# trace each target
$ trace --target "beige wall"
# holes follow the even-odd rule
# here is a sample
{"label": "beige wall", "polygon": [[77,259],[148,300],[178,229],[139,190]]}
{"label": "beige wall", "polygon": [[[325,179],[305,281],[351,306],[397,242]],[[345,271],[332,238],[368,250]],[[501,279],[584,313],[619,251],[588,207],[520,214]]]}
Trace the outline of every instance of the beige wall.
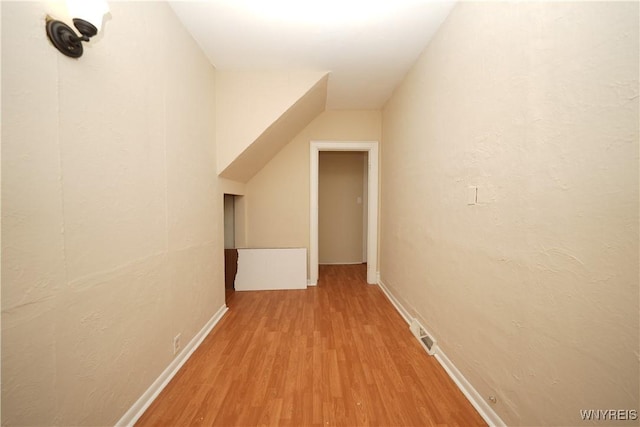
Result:
{"label": "beige wall", "polygon": [[223,178],[219,177],[218,182],[220,190],[221,191],[226,194],[239,195],[245,195],[245,183],[243,183]]}
{"label": "beige wall", "polygon": [[364,141],[379,140],[381,129],[381,113],[377,111],[324,111],[289,143],[262,169],[246,184],[246,242],[248,247],[304,247],[309,248],[309,206],[310,140]]}
{"label": "beige wall", "polygon": [[[496,412],[510,425],[580,425],[579,410],[592,408],[639,409],[638,156],[638,3],[463,2],[458,4],[383,110],[381,241],[381,274],[383,282],[435,335],[441,348],[483,396],[497,395]],[[478,205],[467,205],[467,187],[478,186]]]}
{"label": "beige wall", "polygon": [[319,152],[319,189],[318,193],[319,209],[318,223],[319,227],[319,264],[330,264],[359,263],[363,262],[363,236],[364,210],[363,197],[366,190],[364,186],[364,162],[365,152]]}
{"label": "beige wall", "polygon": [[235,248],[243,248],[247,247],[246,230],[246,205],[245,196],[236,196],[234,202],[234,213],[235,215],[234,220],[235,242]]}
{"label": "beige wall", "polygon": [[234,208],[235,200],[235,196],[228,194],[224,194],[224,249],[230,249],[235,248],[235,206]]}
{"label": "beige wall", "polygon": [[60,6],[53,2],[2,2],[2,425],[113,425],[173,359],[172,337],[181,332],[184,346],[224,304],[222,198],[215,173],[214,70],[181,26],[169,7],[159,2],[112,2],[112,18],[105,25],[103,33],[85,47],[85,55],[77,61],[63,56],[49,44],[44,31],[45,16]]}

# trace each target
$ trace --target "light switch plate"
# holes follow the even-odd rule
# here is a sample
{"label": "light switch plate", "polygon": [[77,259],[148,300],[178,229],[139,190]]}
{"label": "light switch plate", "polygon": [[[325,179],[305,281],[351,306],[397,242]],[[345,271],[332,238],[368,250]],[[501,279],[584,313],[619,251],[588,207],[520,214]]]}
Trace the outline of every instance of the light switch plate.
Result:
{"label": "light switch plate", "polygon": [[475,186],[470,186],[468,187],[467,200],[467,204],[469,205],[473,205],[477,204],[477,192],[478,188]]}

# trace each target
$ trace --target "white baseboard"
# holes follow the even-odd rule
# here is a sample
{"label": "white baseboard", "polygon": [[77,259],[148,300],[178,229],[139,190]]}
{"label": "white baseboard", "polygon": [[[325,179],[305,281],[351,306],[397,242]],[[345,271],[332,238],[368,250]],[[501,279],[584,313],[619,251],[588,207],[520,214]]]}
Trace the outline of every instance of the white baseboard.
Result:
{"label": "white baseboard", "polygon": [[[436,346],[436,350],[434,356],[439,363],[483,419],[489,426],[504,427],[506,425],[472,385],[462,374],[445,354],[439,346]],[[379,277],[378,282],[379,286],[392,304],[409,325],[411,323],[411,317],[409,313],[398,300],[389,290]]]}
{"label": "white baseboard", "polygon": [[133,426],[160,393],[166,386],[220,320],[229,308],[224,304],[174,359],[160,375],[121,418],[116,424],[116,426]]}
{"label": "white baseboard", "polygon": [[312,281],[308,279],[307,282],[307,286],[317,286],[317,282]]}
{"label": "white baseboard", "polygon": [[451,361],[443,352],[440,347],[436,347],[435,355],[434,356],[450,377],[481,416],[490,426],[505,427],[506,425],[480,394],[459,371]]}
{"label": "white baseboard", "polygon": [[395,297],[389,290],[380,278],[379,273],[378,274],[378,284],[381,289],[386,296],[399,313],[404,319],[408,323],[406,324],[411,324],[412,318],[410,314]]}

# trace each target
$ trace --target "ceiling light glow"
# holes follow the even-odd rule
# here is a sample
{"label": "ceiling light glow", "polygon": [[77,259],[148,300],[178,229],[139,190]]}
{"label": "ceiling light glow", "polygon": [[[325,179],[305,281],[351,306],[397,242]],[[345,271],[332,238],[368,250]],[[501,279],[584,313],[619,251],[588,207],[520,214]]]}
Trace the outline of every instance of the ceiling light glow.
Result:
{"label": "ceiling light glow", "polygon": [[384,18],[388,14],[407,5],[419,3],[426,0],[309,0],[234,0],[233,5],[262,18],[271,21],[307,25],[338,25],[349,22],[369,22]]}

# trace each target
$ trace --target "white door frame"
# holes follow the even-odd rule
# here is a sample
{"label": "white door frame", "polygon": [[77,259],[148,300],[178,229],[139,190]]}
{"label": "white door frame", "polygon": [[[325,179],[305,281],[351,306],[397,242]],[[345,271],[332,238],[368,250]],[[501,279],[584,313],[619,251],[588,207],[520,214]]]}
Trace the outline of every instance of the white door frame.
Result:
{"label": "white door frame", "polygon": [[310,281],[309,285],[316,285],[318,278],[318,257],[319,253],[318,238],[318,207],[319,151],[359,151],[368,153],[368,187],[367,192],[368,196],[367,253],[367,283],[372,284],[377,284],[378,213],[378,141],[311,141],[310,148]]}

